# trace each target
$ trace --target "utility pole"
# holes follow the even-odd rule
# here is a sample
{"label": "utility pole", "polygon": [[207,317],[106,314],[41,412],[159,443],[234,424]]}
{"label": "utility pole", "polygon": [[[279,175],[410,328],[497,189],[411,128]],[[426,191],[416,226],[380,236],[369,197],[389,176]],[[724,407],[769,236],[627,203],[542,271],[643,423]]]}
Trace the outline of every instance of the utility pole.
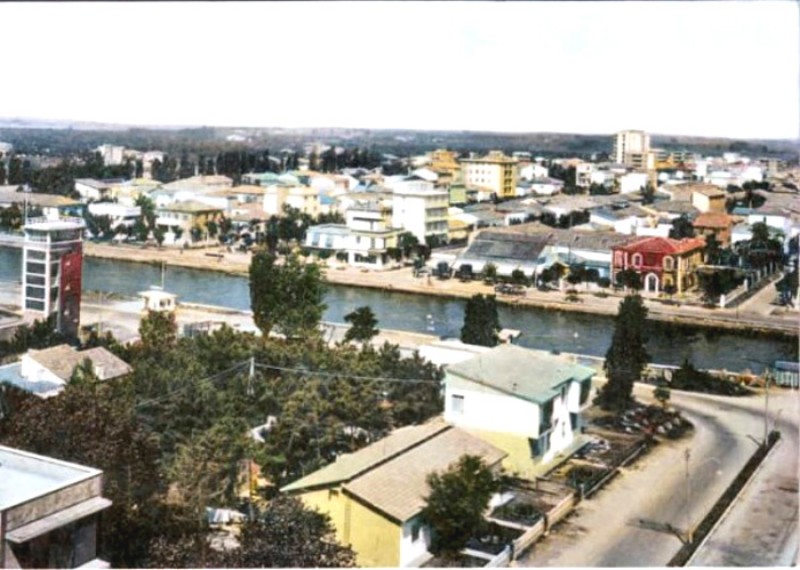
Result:
{"label": "utility pole", "polygon": [[690,513],[691,499],[691,484],[690,463],[691,453],[689,448],[687,448],[684,455],[685,457],[686,492],[686,506],[685,510],[686,514],[686,543],[691,544],[692,542],[693,534],[691,526],[691,517]]}
{"label": "utility pole", "polygon": [[766,447],[768,443],[769,429],[768,425],[769,405],[769,387],[771,375],[768,367],[765,373],[765,396],[764,419],[764,433],[762,445]]}

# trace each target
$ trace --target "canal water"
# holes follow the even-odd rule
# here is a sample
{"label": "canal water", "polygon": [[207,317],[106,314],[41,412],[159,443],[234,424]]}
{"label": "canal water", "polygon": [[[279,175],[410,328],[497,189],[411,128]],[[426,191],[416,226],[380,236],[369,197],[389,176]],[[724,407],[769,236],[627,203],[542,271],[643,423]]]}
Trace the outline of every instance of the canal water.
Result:
{"label": "canal water", "polygon": [[[765,364],[779,359],[795,360],[797,352],[797,341],[691,328],[652,321],[647,348],[653,362],[678,365],[686,358],[700,368],[762,371]],[[378,318],[380,327],[433,334],[443,337],[458,337],[463,320],[465,301],[353,287],[331,286],[325,300],[327,307],[324,320],[342,323],[346,314],[360,306],[370,306]],[[518,344],[528,347],[603,356],[609,346],[613,328],[613,319],[605,316],[530,308],[500,306],[499,314],[502,327],[523,331]],[[167,267],[165,273],[165,288],[179,296],[181,301],[223,306],[243,310],[250,310],[248,278],[207,271],[172,267]],[[161,282],[161,269],[155,266],[93,258],[85,258],[83,289],[116,293],[125,296],[131,296]],[[21,249],[0,248],[0,282],[20,281]]]}

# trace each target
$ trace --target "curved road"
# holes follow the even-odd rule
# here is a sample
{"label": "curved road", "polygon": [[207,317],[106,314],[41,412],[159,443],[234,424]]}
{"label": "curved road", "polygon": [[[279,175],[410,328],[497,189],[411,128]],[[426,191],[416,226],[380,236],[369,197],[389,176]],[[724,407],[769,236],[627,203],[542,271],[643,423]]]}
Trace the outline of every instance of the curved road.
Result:
{"label": "curved road", "polygon": [[[572,517],[548,537],[538,543],[519,562],[520,566],[623,567],[641,566],[665,566],[681,546],[681,540],[669,528],[677,529],[679,535],[690,523],[693,528],[721,495],[757,447],[750,437],[760,440],[764,430],[763,395],[735,398],[672,392],[672,405],[681,410],[696,425],[693,435],[679,441],[663,443],[628,468],[595,496],[579,505]],[[777,460],[775,469],[797,485],[797,451],[800,393],[774,390],[770,396],[771,418],[781,409],[779,424],[785,437],[780,449],[782,454],[791,448],[795,452]],[[759,535],[775,532],[776,538],[771,548],[791,550],[791,541],[782,541],[778,535],[785,532],[787,522],[766,516]],[[754,546],[755,558],[744,562],[749,565],[770,565],[769,555]],[[638,385],[635,392],[640,399],[650,398],[653,387]],[[725,544],[730,535],[721,527],[717,542],[707,541],[706,550],[714,544]],[[690,477],[687,482],[685,454],[690,449]],[[735,556],[723,562],[728,565],[739,565],[739,559]],[[797,492],[790,497],[797,504]]]}

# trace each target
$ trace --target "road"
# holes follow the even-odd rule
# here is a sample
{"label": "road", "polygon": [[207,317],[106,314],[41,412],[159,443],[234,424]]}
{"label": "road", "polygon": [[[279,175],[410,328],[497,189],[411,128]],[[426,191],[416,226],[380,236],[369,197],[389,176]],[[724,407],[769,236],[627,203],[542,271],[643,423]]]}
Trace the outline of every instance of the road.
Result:
{"label": "road", "polygon": [[[615,567],[665,566],[682,545],[678,536],[667,529],[667,524],[683,533],[689,524],[693,528],[721,495],[756,448],[750,437],[761,439],[763,432],[763,397],[732,398],[672,392],[672,404],[683,412],[695,425],[694,435],[687,439],[663,444],[626,470],[590,500],[582,502],[567,522],[533,548],[518,564],[524,566]],[[781,392],[770,397],[772,410],[783,409],[780,425],[797,441],[799,393]],[[797,464],[796,460],[780,464],[776,469],[797,484]],[[781,532],[786,525],[780,520],[765,520],[761,532]],[[691,453],[689,487],[685,471],[685,453],[688,448]],[[647,397],[652,391],[652,387],[637,386],[637,397]],[[735,555],[727,564],[737,564]],[[728,540],[722,535],[720,541]]]}
{"label": "road", "polygon": [[796,422],[798,414],[797,399],[793,409],[783,409],[777,425],[783,436],[762,465],[760,470],[727,512],[690,561],[689,566],[788,566],[797,565],[798,557],[798,471],[798,450],[800,446]]}

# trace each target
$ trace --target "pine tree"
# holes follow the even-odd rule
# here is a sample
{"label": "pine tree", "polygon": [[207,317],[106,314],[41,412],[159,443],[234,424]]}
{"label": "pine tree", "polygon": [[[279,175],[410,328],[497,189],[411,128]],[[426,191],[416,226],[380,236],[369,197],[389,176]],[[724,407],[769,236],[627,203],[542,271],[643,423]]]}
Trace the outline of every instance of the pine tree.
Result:
{"label": "pine tree", "polygon": [[612,343],[606,354],[605,368],[608,380],[598,396],[598,402],[604,409],[619,411],[624,409],[633,402],[632,393],[634,382],[638,381],[650,358],[645,347],[647,340],[645,332],[647,309],[641,296],[636,294],[626,296],[620,304],[619,311],[615,321],[615,328],[612,339]]}
{"label": "pine tree", "polygon": [[468,300],[465,310],[464,324],[461,330],[461,341],[465,343],[491,347],[496,346],[499,341],[498,334],[501,328],[497,308],[495,295],[487,295],[477,294]]}

